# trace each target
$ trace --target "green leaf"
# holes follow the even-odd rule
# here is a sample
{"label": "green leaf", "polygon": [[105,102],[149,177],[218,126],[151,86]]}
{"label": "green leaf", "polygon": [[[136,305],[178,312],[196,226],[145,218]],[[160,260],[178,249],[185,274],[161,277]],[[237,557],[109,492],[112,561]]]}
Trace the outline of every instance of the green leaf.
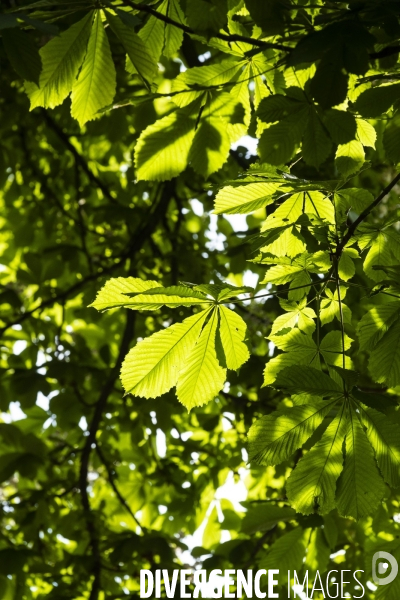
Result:
{"label": "green leaf", "polygon": [[300,143],[307,123],[308,112],[308,108],[303,108],[298,112],[285,118],[278,123],[267,128],[261,135],[258,146],[258,151],[261,161],[274,165],[282,165],[289,161],[293,156],[297,147]]}
{"label": "green leaf", "polygon": [[43,67],[40,76],[39,87],[32,83],[26,83],[25,87],[31,102],[30,110],[38,106],[46,108],[53,108],[62,103],[69,94],[84,58],[93,20],[93,12],[89,12],[84,18],[46,44],[40,51]]}
{"label": "green leaf", "polygon": [[257,210],[273,202],[273,195],[279,187],[280,183],[273,183],[267,182],[265,183],[252,183],[237,187],[227,186],[218,192],[215,199],[215,213],[218,214],[245,214]]}
{"label": "green leaf", "polygon": [[322,299],[321,304],[320,317],[322,326],[329,323],[335,318],[341,323],[341,309],[343,314],[343,321],[346,323],[351,323],[351,312],[348,306],[343,303],[343,300],[346,294],[346,289],[343,287],[340,288],[340,303],[339,298],[338,290],[332,291],[327,288],[325,291],[327,297]]}
{"label": "green leaf", "polygon": [[372,194],[366,190],[357,188],[346,188],[348,189],[341,190],[335,194],[335,198],[339,200],[338,204],[340,209],[345,210],[353,209],[359,214],[367,207],[373,202],[374,198]]}
{"label": "green leaf", "polygon": [[208,309],[185,319],[182,323],[177,323],[140,341],[126,356],[121,369],[121,381],[126,393],[131,393],[137,396],[148,398],[155,398],[169,391],[177,382],[179,373],[192,350],[200,334],[202,327],[210,309]]}
{"label": "green leaf", "polygon": [[100,109],[111,104],[114,98],[116,87],[116,74],[107,36],[102,22],[101,11],[97,10],[89,41],[87,51],[78,79],[74,83],[71,96],[72,102],[71,111],[71,115],[78,120],[79,124],[82,126],[88,121],[92,120]]}
{"label": "green leaf", "polygon": [[[308,541],[306,558],[305,556],[304,568],[309,571],[317,577],[317,573],[325,573],[328,569],[328,564],[332,550],[326,538],[326,525],[324,522],[324,529],[318,528],[313,529]],[[318,588],[318,580],[316,586]]]}
{"label": "green leaf", "polygon": [[267,271],[262,283],[266,283],[283,284],[288,283],[294,280],[296,276],[304,271],[303,265],[296,263],[292,264],[279,264],[272,267]]}
{"label": "green leaf", "polygon": [[274,569],[278,564],[283,576],[287,578],[287,572],[295,570],[300,571],[306,551],[310,536],[311,530],[310,528],[305,529],[298,527],[276,540],[272,545],[270,550],[265,558],[261,558],[259,565],[261,569]]}
{"label": "green leaf", "polygon": [[[330,331],[325,335],[320,344],[320,352],[322,356],[327,364],[342,367],[343,365],[343,352],[347,351],[350,348],[352,341],[346,334],[342,337],[342,331]],[[350,358],[345,355],[345,365],[346,369],[351,369],[353,366]],[[343,346],[343,340],[344,342],[344,349]]]}
{"label": "green leaf", "polygon": [[236,313],[223,306],[219,306],[220,324],[220,334],[226,360],[226,364],[229,369],[236,370],[249,359],[250,354],[246,345],[243,341],[246,333],[246,324],[240,316]]}
{"label": "green leaf", "polygon": [[[349,389],[352,389],[357,383],[359,379],[359,375],[358,373],[334,364],[331,364],[329,369],[330,373],[334,372],[338,374],[342,380],[346,383]],[[346,362],[351,359],[346,356]],[[342,345],[340,343],[340,348]],[[342,363],[343,365],[343,360]]]}
{"label": "green leaf", "polygon": [[271,230],[268,234],[266,240],[268,243],[260,248],[261,252],[271,254],[278,257],[282,257],[287,256],[291,258],[303,253],[306,251],[306,245],[304,239],[299,233],[300,227],[298,226],[291,226],[283,228],[278,228]]}
{"label": "green leaf", "polygon": [[206,88],[213,88],[227,83],[231,81],[235,81],[242,67],[242,63],[232,59],[228,59],[216,64],[212,64],[199,67],[193,67],[181,73],[173,80],[171,90],[173,92],[182,92],[171,97],[172,101],[180,107],[186,106],[201,96]]}
{"label": "green leaf", "polygon": [[399,140],[400,128],[400,113],[397,112],[393,119],[390,120],[385,129],[383,136],[383,144],[387,158],[391,161],[395,163],[400,163],[400,144]]}
{"label": "green leaf", "polygon": [[128,277],[126,278],[120,277],[108,280],[101,290],[98,293],[95,300],[90,306],[95,308],[100,311],[125,306],[131,302],[131,298],[125,294],[133,293],[140,294],[140,293],[153,288],[159,288],[160,284],[158,282],[150,280],[145,281],[139,278]]}
{"label": "green leaf", "polygon": [[309,307],[305,306],[305,302],[301,302],[298,304],[295,302],[291,302],[281,301],[280,303],[283,309],[289,311],[281,315],[274,321],[270,335],[274,336],[282,330],[288,328],[292,328],[297,325],[299,329],[305,333],[310,334],[315,330],[315,324],[313,320],[316,316],[315,312]]}
{"label": "green leaf", "polygon": [[387,278],[384,270],[379,268],[379,266],[390,266],[396,263],[400,258],[400,236],[394,229],[387,229],[385,230],[372,230],[370,234],[361,235],[358,239],[358,244],[362,250],[369,246],[369,250],[365,258],[363,266],[365,272],[373,281],[380,281]]}
{"label": "green leaf", "polygon": [[195,134],[195,119],[190,106],[176,111],[158,120],[143,131],[138,139],[135,150],[135,162],[138,178],[142,180],[151,180],[162,181],[171,179],[181,173],[186,167],[192,142]]}
{"label": "green leaf", "polygon": [[191,288],[195,291],[198,291],[212,297],[217,300],[221,301],[228,298],[235,297],[245,292],[252,292],[255,290],[248,286],[237,287],[226,282],[219,283],[195,285]]}
{"label": "green leaf", "polygon": [[135,156],[137,171],[140,179],[155,180],[165,180],[177,175],[190,163],[195,170],[205,177],[219,169],[227,159],[234,130],[234,123],[243,116],[243,107],[230,94],[221,93],[207,96],[203,94],[202,98],[164,117],[143,131],[137,143]]}
{"label": "green leaf", "polygon": [[383,336],[397,319],[400,315],[400,301],[395,301],[376,306],[363,316],[358,325],[357,330],[360,347],[361,350],[372,350]]}
{"label": "green leaf", "polygon": [[203,405],[214,399],[222,388],[226,378],[226,370],[219,365],[216,353],[215,344],[215,340],[218,321],[218,313],[214,310],[209,321],[202,331],[200,336],[196,344],[188,354],[183,367],[179,373],[177,384],[177,395],[179,400],[189,411],[194,407]]}
{"label": "green leaf", "polygon": [[[175,26],[170,24],[166,24],[165,27],[163,54],[168,58],[172,58],[179,50],[182,44],[184,31]],[[178,0],[169,0],[166,15],[173,20],[186,26],[186,21],[184,13],[182,11]],[[160,13],[161,6],[157,9]]]}
{"label": "green leaf", "polygon": [[398,424],[391,422],[390,418],[371,408],[361,411],[361,416],[364,427],[365,426],[368,439],[374,450],[377,462],[384,479],[390,485],[396,488],[400,486],[400,440]]}
{"label": "green leaf", "polygon": [[149,91],[154,78],[158,70],[158,66],[148,48],[139,36],[135,33],[131,27],[126,26],[120,18],[113,16],[107,12],[107,19],[112,29],[122,44],[135,70],[139,75]]}
{"label": "green leaf", "polygon": [[261,531],[265,531],[270,529],[275,526],[278,522],[282,522],[294,519],[296,515],[295,511],[291,508],[287,507],[282,507],[269,503],[263,503],[261,504],[250,504],[241,524],[241,532],[248,534],[252,534]]}
{"label": "green leaf", "polygon": [[312,513],[316,510],[322,514],[329,513],[335,506],[336,483],[343,469],[343,454],[342,449],[347,427],[344,409],[343,407],[327,428],[319,442],[308,452],[302,457],[290,476],[286,487],[289,500],[296,511],[307,515]]}
{"label": "green leaf", "polygon": [[272,123],[282,120],[288,116],[297,112],[304,108],[304,102],[288,96],[277,94],[265,98],[261,101],[257,111],[257,115],[264,123]]}
{"label": "green leaf", "polygon": [[326,221],[330,224],[334,222],[334,208],[332,203],[330,199],[326,197],[323,193],[315,191],[307,191],[305,194],[305,205],[304,209],[305,215],[306,213],[312,222],[315,216],[322,221]]}
{"label": "green leaf", "polygon": [[[183,40],[183,31],[176,26],[163,22],[160,18],[150,15],[147,21],[138,34],[150,51],[157,62],[162,52],[167,58],[171,58],[178,52]],[[158,13],[185,25],[186,21],[185,16],[180,7],[178,0],[163,0],[157,8]]]}
{"label": "green leaf", "polygon": [[315,368],[297,365],[293,365],[282,370],[278,375],[272,386],[292,393],[306,393],[320,397],[327,396],[327,397],[341,395],[343,392],[342,388],[331,378]]}
{"label": "green leaf", "polygon": [[315,74],[311,82],[311,91],[314,98],[320,105],[324,109],[341,104],[346,98],[348,83],[348,76],[342,70],[340,62],[341,58],[337,52],[331,52],[324,57],[320,62],[318,66]]}
{"label": "green leaf", "polygon": [[[22,21],[27,25],[32,27],[36,29],[45,35],[56,36],[59,34],[59,30],[57,26],[49,22],[45,22],[42,20],[34,19],[20,12],[18,15],[18,19]],[[26,6],[19,9],[20,11],[30,7]],[[57,11],[51,13],[52,17],[56,15]],[[8,16],[14,16],[13,14]]]}
{"label": "green leaf", "polygon": [[340,514],[345,517],[351,517],[355,519],[359,519],[373,513],[376,509],[385,492],[385,486],[377,467],[372,448],[364,432],[354,408],[350,405],[347,425],[346,442],[346,451],[343,471],[338,481],[337,494],[337,506]]}
{"label": "green leaf", "polygon": [[368,146],[375,149],[375,144],[377,136],[375,128],[367,121],[363,119],[357,119],[357,138],[364,146]]}
{"label": "green leaf", "polygon": [[261,230],[265,231],[272,228],[283,227],[296,222],[302,214],[308,214],[312,220],[315,216],[322,220],[326,220],[331,223],[334,222],[334,210],[332,202],[321,192],[311,191],[309,192],[301,192],[293,194],[287,199],[271,214],[267,218],[263,225]]}
{"label": "green leaf", "polygon": [[10,28],[14,28],[19,26],[18,17],[16,14],[7,13],[4,13],[0,14],[0,31]]}
{"label": "green leaf", "polygon": [[[157,63],[163,50],[164,44],[164,39],[165,23],[157,17],[150,15],[144,26],[140,30],[138,35],[142,39],[146,46],[152,54],[153,58]],[[168,0],[164,0],[158,8],[158,12],[163,11],[164,16],[168,5]]]}
{"label": "green leaf", "polygon": [[202,540],[202,544],[204,548],[210,548],[214,546],[219,543],[221,536],[221,529],[219,524],[218,517],[217,507],[215,505],[211,513],[208,518],[206,525],[204,529]]}
{"label": "green leaf", "polygon": [[288,224],[295,223],[299,217],[303,214],[303,209],[305,205],[305,194],[302,192],[293,194],[287,199],[272,213],[268,216],[262,227],[262,232],[272,228],[287,226]]}
{"label": "green leaf", "polygon": [[398,318],[375,346],[370,355],[369,368],[371,375],[376,382],[381,383],[386,383],[390,388],[400,384],[400,322]]}
{"label": "green leaf", "polygon": [[217,298],[220,302],[229,298],[235,298],[244,293],[254,293],[254,288],[247,286],[237,287],[224,283],[222,288],[218,294]]}
{"label": "green leaf", "polygon": [[345,144],[356,138],[357,126],[356,120],[352,114],[342,110],[332,109],[328,109],[324,115],[324,123],[333,141],[338,144]]}
{"label": "green leaf", "polygon": [[231,143],[229,133],[223,120],[218,117],[214,117],[209,115],[209,116],[202,118],[194,136],[188,159],[189,162],[196,172],[206,178],[211,174],[220,169],[227,160]]}
{"label": "green leaf", "polygon": [[356,401],[360,402],[366,406],[378,411],[385,415],[389,414],[391,412],[399,406],[396,400],[396,396],[388,394],[379,393],[375,391],[371,392],[364,392],[357,388],[353,388],[351,392]]}
{"label": "green leaf", "polygon": [[29,35],[22,31],[15,29],[11,31],[7,29],[2,32],[2,39],[6,53],[15,71],[24,79],[39,86],[39,81],[42,64],[40,56],[36,46]]}
{"label": "green leaf", "polygon": [[317,167],[327,159],[331,151],[332,145],[331,141],[322,123],[317,111],[314,109],[310,109],[309,118],[304,134],[302,149],[304,160],[306,163],[312,166]]}
{"label": "green leaf", "polygon": [[[180,306],[185,306],[200,305],[205,303],[209,304],[210,300],[194,290],[189,289],[184,286],[173,286],[164,288],[165,287],[154,288],[141,294],[135,294],[131,299],[130,297],[124,306],[128,308],[143,310],[154,310],[158,309],[162,306],[166,306],[170,308],[174,308]],[[128,296],[132,296],[129,292]]]}
{"label": "green leaf", "polygon": [[279,411],[263,417],[254,423],[248,432],[248,441],[249,461],[268,466],[272,466],[280,463],[287,459],[310,438],[313,433],[322,422],[333,406],[335,402],[323,402],[312,406],[304,405],[285,409],[284,412]]}
{"label": "green leaf", "polygon": [[251,17],[257,25],[261,27],[264,33],[269,36],[272,35],[282,34],[284,30],[285,20],[285,6],[278,0],[271,0],[267,3],[262,5],[256,0],[247,0],[246,7],[249,12]]}
{"label": "green leaf", "polygon": [[365,159],[365,153],[361,142],[354,140],[346,144],[339,145],[338,150],[337,148],[335,163],[339,172],[345,177],[355,173],[363,166]]}
{"label": "green leaf", "polygon": [[381,117],[382,113],[385,113],[396,101],[400,96],[400,84],[395,84],[391,85],[387,85],[371,88],[361,93],[354,104],[354,109],[363,116],[368,118]]}
{"label": "green leaf", "polygon": [[226,0],[211,0],[207,1],[203,0],[187,0],[187,5],[186,12],[189,25],[197,31],[211,31],[215,30],[217,31],[226,26],[227,14],[227,4]]}
{"label": "green leaf", "polygon": [[293,329],[289,333],[271,338],[274,344],[280,349],[284,350],[285,352],[269,360],[266,365],[264,372],[264,385],[269,385],[274,382],[279,372],[287,366],[296,365],[308,365],[316,368],[320,367],[318,350],[315,343],[310,335],[306,335],[298,329]]}
{"label": "green leaf", "polygon": [[338,267],[339,277],[345,281],[347,281],[353,277],[355,273],[355,265],[353,259],[359,258],[359,255],[356,249],[352,248],[344,248],[340,258]]}

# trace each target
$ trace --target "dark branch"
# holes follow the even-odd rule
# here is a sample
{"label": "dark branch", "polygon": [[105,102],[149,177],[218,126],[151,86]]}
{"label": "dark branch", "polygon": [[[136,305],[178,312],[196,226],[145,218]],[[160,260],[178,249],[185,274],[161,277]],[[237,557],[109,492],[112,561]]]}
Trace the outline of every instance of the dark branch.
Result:
{"label": "dark branch", "polygon": [[103,194],[111,203],[118,203],[116,199],[111,194],[107,187],[95,173],[91,170],[83,156],[82,156],[71,142],[68,136],[50,116],[46,110],[42,108],[42,114],[47,124],[57,135],[71,154],[73,155],[76,163],[85,173],[89,179]]}
{"label": "dark branch", "polygon": [[369,55],[371,59],[377,59],[386,57],[400,52],[400,45],[396,45],[392,46],[388,46],[377,52],[371,53]]}
{"label": "dark branch", "polygon": [[107,472],[108,479],[111,486],[120,503],[127,511],[142,531],[145,531],[145,529],[140,523],[125,499],[122,495],[117,486],[115,482],[115,476],[112,469],[110,465],[107,461],[99,445],[96,445],[96,451]]}
{"label": "dark branch", "polygon": [[115,382],[118,377],[122,362],[125,356],[128,351],[130,342],[133,336],[134,328],[135,313],[128,310],[126,324],[120,347],[118,356],[115,364],[103,388],[95,407],[88,434],[82,453],[80,465],[79,482],[79,486],[84,514],[90,539],[90,545],[92,553],[93,564],[92,571],[94,577],[90,594],[89,600],[97,600],[101,587],[101,559],[100,544],[94,516],[90,504],[89,495],[87,490],[89,463],[92,446],[96,446],[96,437],[108,399],[113,390]]}
{"label": "dark branch", "polygon": [[[197,32],[193,29],[183,23],[176,21],[168,16],[162,14],[149,5],[135,2],[131,0],[123,0],[124,4],[138,11],[147,13],[168,24],[178,28],[190,35],[202,36],[201,32]],[[267,42],[263,40],[236,34],[213,33],[212,37],[225,41],[229,43],[236,42],[244,42],[260,48],[267,49],[269,48],[288,52],[292,50],[292,48],[286,45]]]}
{"label": "dark branch", "polygon": [[115,263],[96,272],[77,282],[69,288],[43,301],[36,307],[24,313],[14,320],[0,328],[0,336],[12,326],[20,324],[37,312],[57,302],[63,302],[72,294],[78,291],[88,283],[113,272],[124,265],[127,259],[139,250],[147,240],[166,211],[171,195],[171,184],[164,184],[163,191],[159,201],[153,205],[153,209],[149,211],[147,218],[142,226],[136,233],[132,235],[132,241],[125,252],[119,258]]}
{"label": "dark branch", "polygon": [[390,182],[378,196],[358,217],[349,227],[346,233],[338,245],[336,249],[336,254],[339,259],[343,250],[354,234],[357,228],[368,216],[371,212],[386,196],[400,180],[400,173],[398,173],[394,179]]}

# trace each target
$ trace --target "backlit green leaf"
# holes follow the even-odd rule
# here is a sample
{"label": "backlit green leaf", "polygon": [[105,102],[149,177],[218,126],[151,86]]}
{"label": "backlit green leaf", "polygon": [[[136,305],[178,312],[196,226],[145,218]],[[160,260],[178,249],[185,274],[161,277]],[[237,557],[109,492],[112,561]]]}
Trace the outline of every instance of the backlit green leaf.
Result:
{"label": "backlit green leaf", "polygon": [[70,92],[84,58],[93,20],[93,12],[89,12],[85,17],[45,45],[40,51],[43,66],[39,82],[39,87],[32,83],[26,83],[25,87],[31,102],[31,110],[38,106],[46,108],[53,108],[63,102]]}
{"label": "backlit green leaf", "polygon": [[335,498],[336,484],[343,467],[343,453],[342,449],[347,427],[347,423],[344,409],[342,408],[323,434],[321,439],[310,451],[306,453],[296,466],[288,480],[287,487],[287,493],[293,507],[300,513],[309,514],[316,510],[323,514],[330,512],[335,506]]}
{"label": "backlit green leaf", "polygon": [[200,336],[195,345],[187,356],[183,367],[179,374],[177,384],[177,395],[179,400],[189,411],[196,406],[201,406],[214,399],[223,386],[226,378],[226,370],[219,365],[215,348],[215,339],[218,322],[218,315],[215,310],[211,316],[209,321],[202,331]]}
{"label": "backlit green leaf", "polygon": [[333,402],[328,403],[319,403],[312,406],[306,405],[285,409],[284,413],[278,412],[262,417],[250,429],[248,435],[249,460],[258,464],[269,465],[276,465],[287,459],[306,442],[332,408]]}
{"label": "backlit green leaf", "polygon": [[377,507],[385,492],[385,486],[377,467],[372,448],[360,423],[357,413],[351,405],[348,418],[345,445],[346,451],[343,470],[338,482],[337,493],[337,506],[341,515],[358,519],[372,513]]}
{"label": "backlit green leaf", "polygon": [[236,313],[223,306],[219,306],[220,324],[220,334],[226,360],[226,364],[229,369],[236,370],[249,359],[249,351],[246,345],[243,341],[246,333],[246,324],[240,316]]}
{"label": "backlit green leaf", "polygon": [[[181,323],[175,324],[144,339],[131,349],[124,360],[121,371],[121,381],[126,393],[130,393],[147,398],[153,398],[159,396],[168,391],[177,383],[179,373],[198,339],[202,327],[209,311],[204,311],[186,319]],[[191,394],[197,394],[197,390],[192,389]]]}
{"label": "backlit green leaf", "polygon": [[93,119],[98,111],[111,103],[114,97],[116,88],[116,76],[114,64],[111,55],[108,39],[102,22],[101,11],[97,10],[90,36],[86,55],[80,72],[78,78],[73,84],[71,97],[72,101],[71,112],[72,116],[77,119],[81,126],[87,122]]}

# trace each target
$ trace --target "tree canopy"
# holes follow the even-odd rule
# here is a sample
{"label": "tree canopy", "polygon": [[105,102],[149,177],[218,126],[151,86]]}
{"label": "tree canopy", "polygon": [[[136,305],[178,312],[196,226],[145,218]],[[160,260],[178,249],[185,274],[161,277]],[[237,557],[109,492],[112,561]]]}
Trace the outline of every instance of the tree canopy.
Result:
{"label": "tree canopy", "polygon": [[[364,570],[365,597],[378,600],[399,600],[400,578],[378,589],[372,583],[371,558],[378,549],[388,551],[400,561],[400,238],[399,226],[400,158],[400,3],[396,0],[352,0],[345,2],[314,0],[100,0],[5,0],[0,17],[0,205],[0,409],[0,480],[1,484],[0,597],[6,599],[139,599],[139,569],[182,568],[188,564],[207,569],[282,569],[324,574],[333,569]],[[358,597],[361,589],[355,580],[345,590]]]}

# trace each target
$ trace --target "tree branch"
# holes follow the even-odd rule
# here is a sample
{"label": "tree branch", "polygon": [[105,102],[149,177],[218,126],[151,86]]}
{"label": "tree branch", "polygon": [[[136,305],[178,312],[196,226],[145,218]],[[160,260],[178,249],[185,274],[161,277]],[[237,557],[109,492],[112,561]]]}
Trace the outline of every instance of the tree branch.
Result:
{"label": "tree branch", "polygon": [[92,570],[94,577],[90,594],[89,600],[97,600],[101,589],[101,556],[99,538],[95,523],[94,515],[91,509],[87,487],[88,483],[88,473],[90,456],[92,447],[96,445],[96,437],[108,399],[113,390],[115,381],[118,377],[122,362],[129,348],[129,345],[134,333],[134,325],[136,313],[128,310],[126,324],[120,347],[118,356],[115,364],[103,388],[95,407],[88,434],[82,453],[81,457],[79,477],[79,486],[82,504],[90,540],[90,544],[92,552],[93,564]]}
{"label": "tree branch", "polygon": [[342,239],[338,244],[336,250],[336,254],[339,259],[344,248],[350,240],[354,234],[357,228],[368,216],[371,212],[386,196],[400,180],[400,173],[398,173],[394,179],[390,182],[378,196],[358,217],[349,227],[346,233]]}
{"label": "tree branch", "polygon": [[371,59],[383,58],[400,52],[400,45],[394,45],[392,46],[388,46],[377,52],[370,53],[369,55]]}
{"label": "tree branch", "polygon": [[83,156],[82,156],[71,142],[69,138],[59,126],[52,118],[45,109],[42,109],[42,114],[47,124],[57,135],[64,144],[68,150],[74,157],[77,164],[86,174],[91,182],[99,188],[105,197],[111,202],[118,205],[118,202],[111,194],[108,188],[94,172],[90,168]]}
{"label": "tree branch", "polygon": [[57,302],[66,300],[66,298],[83,287],[88,283],[113,272],[124,265],[128,258],[139,250],[155,228],[168,206],[171,195],[171,183],[163,184],[163,190],[159,202],[153,205],[154,209],[150,210],[144,224],[132,237],[132,241],[125,252],[120,256],[118,261],[111,265],[103,268],[99,271],[89,275],[85,278],[77,282],[69,288],[42,302],[36,307],[24,313],[14,320],[0,328],[0,337],[12,326],[20,324],[30,317],[36,312],[52,305]]}
{"label": "tree branch", "polygon": [[112,471],[111,467],[107,461],[99,445],[96,445],[96,451],[107,472],[108,479],[111,486],[120,503],[127,511],[136,523],[143,533],[145,529],[140,523],[128,504],[126,500],[122,495],[117,486],[115,482],[115,477]]}
{"label": "tree branch", "polygon": [[[132,0],[123,0],[123,4],[141,12],[145,12],[170,25],[172,25],[180,29],[189,35],[198,35],[203,35],[183,23],[176,21],[168,16],[162,14],[149,5],[135,2]],[[236,34],[213,33],[212,37],[225,41],[229,43],[236,42],[244,42],[260,48],[267,49],[269,48],[288,52],[292,50],[292,48],[286,45],[267,42],[263,40]]]}

